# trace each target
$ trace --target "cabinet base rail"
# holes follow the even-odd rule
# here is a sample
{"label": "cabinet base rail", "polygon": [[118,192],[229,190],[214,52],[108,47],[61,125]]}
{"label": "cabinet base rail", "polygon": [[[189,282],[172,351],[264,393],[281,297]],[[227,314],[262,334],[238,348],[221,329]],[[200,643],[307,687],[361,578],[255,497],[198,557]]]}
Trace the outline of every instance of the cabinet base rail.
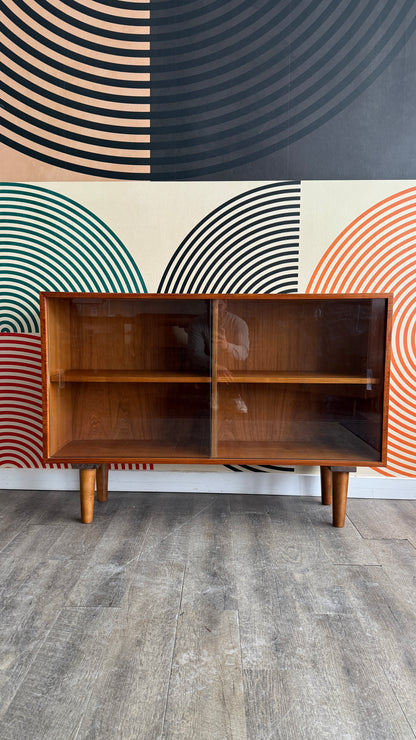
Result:
{"label": "cabinet base rail", "polygon": [[[349,479],[349,472],[356,472],[356,467],[326,466],[320,466],[321,492],[321,504],[326,505],[332,505],[332,526],[339,528],[344,527],[345,521]],[[81,522],[87,524],[93,522],[95,491],[97,491],[97,502],[105,502],[108,498],[108,478],[109,464],[83,464],[73,466],[79,469],[80,483]]]}

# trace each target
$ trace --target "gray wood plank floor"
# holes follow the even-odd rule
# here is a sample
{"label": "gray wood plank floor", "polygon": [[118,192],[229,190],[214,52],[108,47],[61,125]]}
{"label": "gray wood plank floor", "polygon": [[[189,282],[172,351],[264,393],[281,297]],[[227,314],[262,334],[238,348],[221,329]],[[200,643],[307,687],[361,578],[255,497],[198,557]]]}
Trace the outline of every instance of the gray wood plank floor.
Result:
{"label": "gray wood plank floor", "polygon": [[349,500],[345,529],[330,527],[330,510],[314,498],[228,495],[111,493],[107,503],[97,504],[93,525],[80,525],[78,495],[71,493],[2,491],[0,495],[0,740],[162,739],[211,740],[318,740],[332,738],[353,740],[405,740],[416,737],[416,501]]}

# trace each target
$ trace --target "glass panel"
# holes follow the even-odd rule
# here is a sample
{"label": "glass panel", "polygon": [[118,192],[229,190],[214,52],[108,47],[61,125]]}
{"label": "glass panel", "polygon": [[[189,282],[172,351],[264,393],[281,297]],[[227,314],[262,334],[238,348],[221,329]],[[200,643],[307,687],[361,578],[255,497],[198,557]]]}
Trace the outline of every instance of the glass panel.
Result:
{"label": "glass panel", "polygon": [[78,454],[92,459],[100,455],[107,455],[111,458],[131,460],[158,457],[167,458],[201,456],[209,456],[209,410],[210,384],[155,383],[77,383],[72,386],[73,429],[71,442],[59,453],[67,456]]}
{"label": "glass panel", "polygon": [[[381,299],[377,301],[366,299],[298,299],[294,300],[284,299],[273,300],[263,299],[242,300],[242,299],[227,300],[228,312],[237,317],[240,323],[245,323],[249,337],[247,352],[238,356],[238,364],[232,362],[230,352],[227,356],[230,370],[244,369],[248,372],[288,372],[342,374],[365,376],[367,371],[370,335],[374,330],[373,324],[381,324],[381,337],[384,332],[384,321],[385,301]],[[382,341],[377,348],[379,364],[385,354]]]}
{"label": "glass panel", "polygon": [[[202,314],[206,314],[206,302],[197,300],[180,300],[148,299],[144,298],[131,300],[125,298],[115,299],[74,299],[71,308],[72,367],[87,369],[120,369],[144,371],[178,372],[185,371],[190,365],[189,361],[188,340],[189,330],[196,318]],[[209,362],[205,374],[209,375]]]}
{"label": "glass panel", "polygon": [[359,465],[381,460],[383,414],[386,299],[311,297],[230,297],[212,300],[203,298],[131,297],[59,297],[47,299],[49,378],[49,426],[50,456],[57,459],[120,460],[173,459],[191,462],[193,458],[236,461],[348,461]]}
{"label": "glass panel", "polygon": [[365,441],[370,438],[379,444],[379,427],[370,413],[365,414],[358,408],[357,397],[366,391],[352,391],[351,387],[342,385],[276,384],[235,383],[220,385],[219,394],[217,457],[233,457],[240,460],[247,459],[269,460],[273,459],[312,460],[341,459],[351,461],[378,461],[381,450]]}
{"label": "glass panel", "polygon": [[[56,328],[49,335],[50,413],[50,454],[65,459],[77,457],[94,460],[104,457],[114,460],[210,456],[211,342],[210,302],[197,299],[190,300],[155,298],[78,298],[49,299],[49,316]],[[196,329],[201,330],[202,345],[196,345]]]}
{"label": "glass panel", "polygon": [[247,351],[235,359],[227,348],[218,349],[218,393],[216,419],[218,445],[214,452],[215,456],[264,460],[289,458],[301,460],[323,459],[376,462],[381,458],[382,437],[385,313],[385,299],[273,299],[229,300],[227,310],[238,319],[238,326],[245,324],[248,339],[245,343]]}

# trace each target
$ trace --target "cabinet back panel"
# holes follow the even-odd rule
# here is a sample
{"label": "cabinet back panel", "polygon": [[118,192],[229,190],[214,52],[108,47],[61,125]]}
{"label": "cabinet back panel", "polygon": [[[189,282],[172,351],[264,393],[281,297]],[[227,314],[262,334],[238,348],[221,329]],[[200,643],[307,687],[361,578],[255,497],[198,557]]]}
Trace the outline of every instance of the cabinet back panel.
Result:
{"label": "cabinet back panel", "polygon": [[128,384],[118,383],[112,384],[74,383],[73,398],[74,419],[73,424],[74,439],[157,440],[164,441],[169,440],[176,445],[195,435],[195,429],[209,441],[209,385],[205,384],[198,387],[179,384]]}
{"label": "cabinet back panel", "polygon": [[[303,358],[307,360],[308,370],[315,369],[317,360],[316,353],[316,344],[314,326],[311,315],[305,316],[301,306],[296,306],[293,312],[293,304],[289,305],[284,301],[279,301],[277,305],[269,301],[253,300],[246,302],[237,300],[227,301],[227,308],[228,312],[244,321],[248,327],[249,341],[249,350],[246,359],[234,359],[229,353],[219,350],[218,364],[226,367],[231,371],[257,371],[297,369],[299,365],[299,353],[301,349]],[[300,319],[305,324],[308,320],[307,343],[304,339],[301,346],[301,333],[298,323]]]}
{"label": "cabinet back panel", "polygon": [[265,441],[287,439],[291,438],[295,422],[297,430],[299,421],[307,422],[314,418],[314,413],[316,404],[315,396],[307,393],[297,386],[260,386],[256,384],[220,384],[218,398],[218,440]]}
{"label": "cabinet back panel", "polygon": [[337,385],[311,385],[283,384],[263,386],[256,384],[233,384],[220,384],[218,396],[217,424],[219,441],[243,441],[252,442],[287,441],[294,440],[303,434],[305,442],[312,441],[318,425],[323,435],[330,434],[335,423],[343,427],[377,451],[379,458],[381,453],[381,410],[377,400],[377,390],[372,391],[360,386],[356,387]]}
{"label": "cabinet back panel", "polygon": [[195,300],[187,304],[183,301],[152,300],[152,301],[107,300],[73,301],[71,308],[71,323],[72,349],[71,362],[73,368],[91,369],[156,370],[181,371],[187,367],[187,333],[189,325],[193,318],[206,310],[205,302]]}
{"label": "cabinet back panel", "polygon": [[[365,374],[367,368],[368,336],[370,330],[371,304],[369,300],[341,300],[331,301],[319,299],[294,300],[255,300],[245,301],[236,299],[228,302],[229,311],[244,320],[248,326],[250,345],[248,356],[245,362],[229,360],[229,370],[290,371]],[[378,356],[383,357],[383,345],[378,350]],[[225,362],[223,354],[220,359]]]}
{"label": "cabinet back panel", "polygon": [[113,368],[126,369],[132,369],[138,366],[137,354],[141,341],[141,324],[135,319],[127,319],[120,317],[82,316],[72,320],[72,352],[71,367],[78,369],[109,369]]}

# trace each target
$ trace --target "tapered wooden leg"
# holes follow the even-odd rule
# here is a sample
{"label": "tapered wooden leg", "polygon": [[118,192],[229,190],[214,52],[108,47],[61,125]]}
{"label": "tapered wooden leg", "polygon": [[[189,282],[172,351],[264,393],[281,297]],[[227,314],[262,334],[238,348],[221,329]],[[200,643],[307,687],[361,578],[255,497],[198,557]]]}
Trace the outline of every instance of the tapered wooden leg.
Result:
{"label": "tapered wooden leg", "polygon": [[102,502],[107,501],[108,497],[108,471],[109,467],[107,464],[103,464],[98,466],[96,475],[97,501]]}
{"label": "tapered wooden leg", "polygon": [[81,519],[82,523],[90,523],[93,521],[95,489],[96,473],[96,469],[80,469],[80,489],[81,511]]}
{"label": "tapered wooden leg", "polygon": [[332,505],[332,490],[333,486],[332,479],[332,472],[329,466],[322,466],[320,467],[321,489],[321,503],[324,505]]}
{"label": "tapered wooden leg", "polygon": [[344,471],[332,471],[333,483],[333,527],[344,527],[345,521],[347,498],[348,491],[349,473]]}

